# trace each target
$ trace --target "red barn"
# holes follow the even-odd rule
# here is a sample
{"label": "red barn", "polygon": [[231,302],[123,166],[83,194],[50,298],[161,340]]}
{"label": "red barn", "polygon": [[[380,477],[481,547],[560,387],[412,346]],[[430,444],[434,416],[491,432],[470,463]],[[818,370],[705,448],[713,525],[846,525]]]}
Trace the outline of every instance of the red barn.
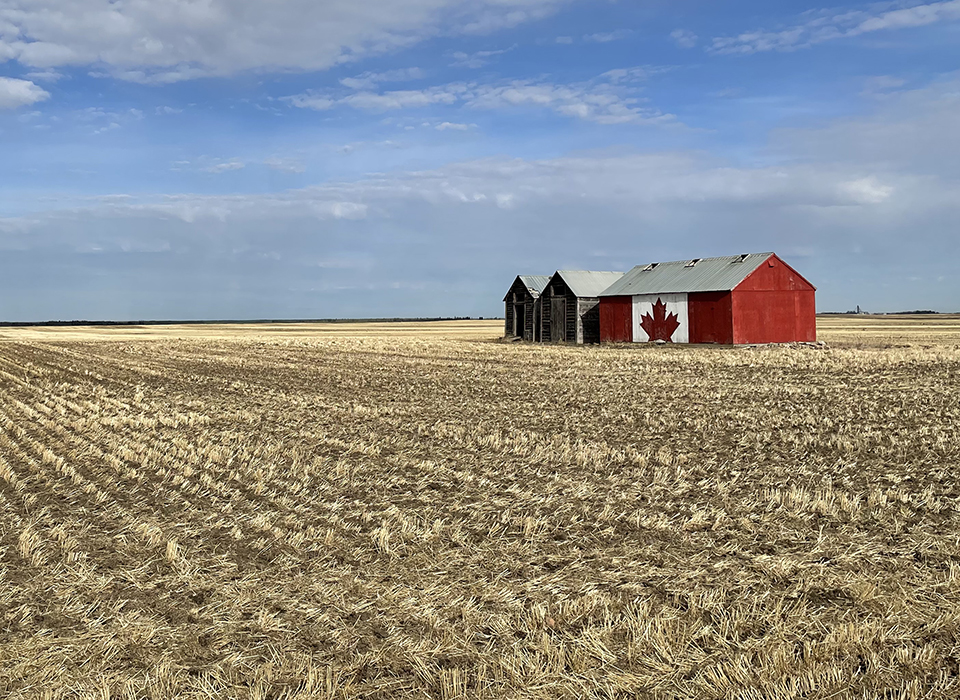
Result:
{"label": "red barn", "polygon": [[816,340],[815,287],[773,253],[761,253],[650,264],[634,268],[600,294],[600,334],[602,342],[643,342],[659,340],[668,342],[738,344],[796,342],[812,342]]}

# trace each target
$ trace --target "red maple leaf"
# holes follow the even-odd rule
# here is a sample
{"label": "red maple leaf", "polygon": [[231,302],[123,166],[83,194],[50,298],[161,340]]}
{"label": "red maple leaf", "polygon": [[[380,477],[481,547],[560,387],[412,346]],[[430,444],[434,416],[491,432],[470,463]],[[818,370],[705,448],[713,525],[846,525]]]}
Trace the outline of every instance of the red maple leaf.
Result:
{"label": "red maple leaf", "polygon": [[673,313],[666,315],[666,304],[658,297],[657,302],[652,306],[653,314],[652,318],[649,314],[644,314],[641,319],[641,326],[647,334],[650,341],[663,340],[663,341],[672,342],[672,336],[680,325],[677,314]]}

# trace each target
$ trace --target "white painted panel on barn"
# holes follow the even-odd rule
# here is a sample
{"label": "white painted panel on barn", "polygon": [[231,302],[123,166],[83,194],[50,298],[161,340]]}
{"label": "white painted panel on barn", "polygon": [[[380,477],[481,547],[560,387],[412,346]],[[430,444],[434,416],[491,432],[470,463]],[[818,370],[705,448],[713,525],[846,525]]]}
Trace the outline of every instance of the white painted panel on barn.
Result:
{"label": "white painted panel on barn", "polygon": [[686,293],[639,295],[633,297],[633,336],[635,342],[646,342],[658,339],[676,343],[688,343],[689,337],[688,297]]}

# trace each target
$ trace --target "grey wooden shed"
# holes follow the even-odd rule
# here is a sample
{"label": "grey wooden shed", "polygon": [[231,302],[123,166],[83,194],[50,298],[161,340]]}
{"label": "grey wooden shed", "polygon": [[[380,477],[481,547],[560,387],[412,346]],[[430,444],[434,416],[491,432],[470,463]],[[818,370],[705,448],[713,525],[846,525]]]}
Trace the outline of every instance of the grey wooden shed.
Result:
{"label": "grey wooden shed", "polygon": [[624,272],[569,270],[559,270],[549,280],[540,296],[541,310],[541,337],[544,342],[600,343],[599,295],[623,276]]}
{"label": "grey wooden shed", "polygon": [[528,341],[541,341],[540,332],[541,328],[540,319],[540,297],[543,289],[550,280],[550,276],[540,275],[520,275],[515,280],[504,297],[505,309],[505,326],[504,333],[505,337],[518,337]]}

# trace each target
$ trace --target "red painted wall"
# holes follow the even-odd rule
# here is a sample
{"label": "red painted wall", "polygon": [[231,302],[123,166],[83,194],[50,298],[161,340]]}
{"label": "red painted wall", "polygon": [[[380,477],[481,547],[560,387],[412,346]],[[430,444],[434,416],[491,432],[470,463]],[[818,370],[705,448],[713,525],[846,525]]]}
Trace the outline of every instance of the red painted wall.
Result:
{"label": "red painted wall", "polygon": [[688,298],[689,326],[689,343],[705,343],[734,344],[734,338],[732,312],[732,294],[728,291],[713,292],[689,293]]}
{"label": "red painted wall", "polygon": [[731,293],[732,301],[733,336],[735,343],[811,342],[816,341],[815,288],[800,275],[776,256],[772,257],[752,273]]}
{"label": "red painted wall", "polygon": [[632,296],[616,296],[614,297],[600,297],[600,336],[601,342],[633,342]]}

